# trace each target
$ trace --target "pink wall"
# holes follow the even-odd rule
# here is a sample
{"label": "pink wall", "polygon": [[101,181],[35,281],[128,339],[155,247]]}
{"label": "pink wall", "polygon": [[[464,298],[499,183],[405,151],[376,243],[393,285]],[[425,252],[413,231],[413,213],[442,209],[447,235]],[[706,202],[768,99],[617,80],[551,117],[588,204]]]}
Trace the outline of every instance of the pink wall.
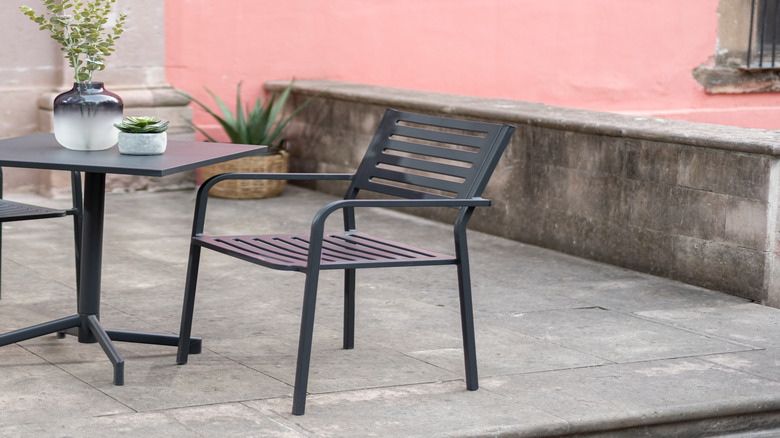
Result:
{"label": "pink wall", "polygon": [[[546,104],[771,129],[780,128],[780,102],[777,94],[707,95],[691,76],[691,70],[713,57],[716,41],[718,0],[391,0],[230,0],[222,3],[209,0],[166,0],[167,76],[171,85],[205,98],[204,85],[224,96],[234,95],[236,82],[243,80],[247,98],[256,98],[264,81],[292,78],[319,78],[484,97],[494,97],[541,102]],[[196,110],[196,122],[207,123],[209,119]]]}

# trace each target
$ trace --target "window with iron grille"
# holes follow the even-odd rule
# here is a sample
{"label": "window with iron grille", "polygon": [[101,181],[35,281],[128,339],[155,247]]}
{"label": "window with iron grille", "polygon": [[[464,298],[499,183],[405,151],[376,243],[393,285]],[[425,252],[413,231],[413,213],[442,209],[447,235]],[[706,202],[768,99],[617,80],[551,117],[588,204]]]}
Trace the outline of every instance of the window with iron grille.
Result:
{"label": "window with iron grille", "polygon": [[751,0],[750,32],[745,66],[750,69],[780,68],[780,0]]}
{"label": "window with iron grille", "polygon": [[710,94],[780,92],[780,0],[718,0],[718,31],[713,61],[697,66],[692,72],[694,79]]}

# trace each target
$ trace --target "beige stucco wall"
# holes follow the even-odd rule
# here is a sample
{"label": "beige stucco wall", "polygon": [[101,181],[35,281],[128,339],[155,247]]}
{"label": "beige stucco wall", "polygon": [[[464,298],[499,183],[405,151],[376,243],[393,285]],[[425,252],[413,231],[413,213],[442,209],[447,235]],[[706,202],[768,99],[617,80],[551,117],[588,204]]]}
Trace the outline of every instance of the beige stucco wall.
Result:
{"label": "beige stucco wall", "polygon": [[751,0],[720,0],[718,7],[718,17],[719,21],[717,42],[716,49],[716,64],[723,66],[738,66],[744,64],[747,47],[747,37],[750,33],[750,24],[749,20],[751,7]]}
{"label": "beige stucco wall", "polygon": [[[0,139],[40,132],[51,132],[51,112],[53,98],[59,93],[72,87],[73,71],[67,64],[57,43],[19,11],[17,2],[4,2],[0,7],[0,40],[4,41],[0,66],[0,130]],[[160,0],[118,0],[114,10],[128,14],[124,32],[116,45],[116,51],[107,60],[107,70],[95,73],[94,80],[106,82],[106,88],[120,95],[125,102],[125,115],[154,115],[170,121],[169,137],[191,139],[194,133],[185,120],[191,119],[191,110],[184,99],[165,80],[165,2]],[[56,196],[69,180],[58,172],[36,171],[20,169],[5,169],[5,190],[11,192],[34,192]],[[192,174],[184,174],[164,181],[121,178],[109,178],[109,188],[137,188],[186,185],[192,178]],[[39,0],[29,0],[24,3],[39,12],[45,11]]]}

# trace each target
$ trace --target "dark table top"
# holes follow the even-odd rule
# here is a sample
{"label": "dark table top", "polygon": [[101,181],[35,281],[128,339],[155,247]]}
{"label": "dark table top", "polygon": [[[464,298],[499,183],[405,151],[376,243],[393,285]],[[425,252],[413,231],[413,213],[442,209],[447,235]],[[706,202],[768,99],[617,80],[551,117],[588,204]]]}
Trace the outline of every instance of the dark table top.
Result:
{"label": "dark table top", "polygon": [[213,143],[168,140],[166,151],[162,155],[138,156],[120,154],[116,146],[103,151],[77,151],[66,149],[57,142],[53,134],[43,133],[0,140],[0,166],[102,173],[137,175],[159,177],[241,157],[262,154],[267,150],[266,146]]}

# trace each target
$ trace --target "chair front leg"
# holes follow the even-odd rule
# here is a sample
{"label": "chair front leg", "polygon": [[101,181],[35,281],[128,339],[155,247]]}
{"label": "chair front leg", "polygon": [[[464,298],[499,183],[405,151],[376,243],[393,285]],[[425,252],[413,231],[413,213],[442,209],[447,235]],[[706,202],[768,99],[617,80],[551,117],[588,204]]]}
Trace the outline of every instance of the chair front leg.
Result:
{"label": "chair front leg", "polygon": [[468,261],[467,259],[458,264],[458,276],[461,319],[466,380],[466,385],[468,390],[478,390],[478,377],[476,357],[476,352],[474,328],[470,276]]}
{"label": "chair front leg", "polygon": [[356,273],[356,269],[345,269],[344,300],[344,318],[343,349],[354,349],[355,316],[355,293]]}
{"label": "chair front leg", "polygon": [[306,281],[304,293],[298,351],[296,373],[295,378],[292,415],[303,415],[305,411],[305,407],[308,383],[308,378],[310,363],[316,300],[319,271],[317,268],[306,273]]}
{"label": "chair front leg", "polygon": [[177,356],[177,363],[182,365],[187,363],[190,346],[191,331],[193,319],[194,307],[199,266],[199,262],[201,251],[201,247],[191,243],[189,258],[182,313]]}

